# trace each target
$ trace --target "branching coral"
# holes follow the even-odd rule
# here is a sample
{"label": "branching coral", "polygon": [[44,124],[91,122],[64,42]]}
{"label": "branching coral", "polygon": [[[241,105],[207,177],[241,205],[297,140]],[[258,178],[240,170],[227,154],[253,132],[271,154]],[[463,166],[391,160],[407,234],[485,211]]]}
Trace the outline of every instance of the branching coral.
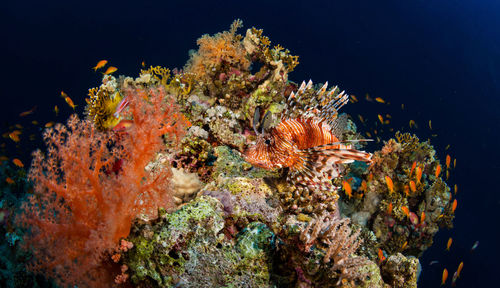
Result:
{"label": "branching coral", "polygon": [[171,140],[182,135],[185,124],[179,116],[173,103],[162,90],[131,89],[126,92],[131,101],[126,116],[134,122],[125,134],[118,135],[99,131],[87,120],[79,120],[77,116],[72,116],[66,126],[60,124],[44,133],[44,138],[48,147],[45,155],[40,151],[35,151],[29,177],[34,182],[34,193],[24,207],[24,212],[18,220],[30,230],[25,239],[25,243],[32,251],[34,256],[29,268],[36,272],[44,272],[46,276],[55,278],[60,285],[108,286],[110,274],[103,269],[103,257],[117,246],[119,238],[128,236],[133,218],[142,214],[146,217],[155,217],[158,206],[169,206],[171,195],[168,188],[171,167],[167,165],[148,170],[144,168],[164,146],[162,136],[166,134]]}
{"label": "branching coral", "polygon": [[326,245],[325,253],[323,259],[323,263],[333,263],[330,269],[339,275],[337,285],[346,281],[353,282],[357,280],[363,281],[368,275],[360,268],[369,263],[368,258],[353,255],[362,243],[359,239],[360,231],[358,230],[353,232],[349,226],[350,219],[346,218],[339,220],[334,220],[323,215],[316,218],[310,221],[305,229],[301,231],[299,238],[304,244],[304,251],[308,253],[313,245]]}

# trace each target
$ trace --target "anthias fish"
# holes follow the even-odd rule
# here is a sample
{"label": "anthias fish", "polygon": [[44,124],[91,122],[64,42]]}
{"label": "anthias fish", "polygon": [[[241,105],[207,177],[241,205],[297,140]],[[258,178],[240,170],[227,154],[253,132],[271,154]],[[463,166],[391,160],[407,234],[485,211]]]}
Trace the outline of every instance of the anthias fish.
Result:
{"label": "anthias fish", "polygon": [[327,92],[327,83],[320,88],[313,99],[317,104],[310,104],[303,108],[297,107],[300,99],[312,86],[312,80],[307,83],[303,82],[296,93],[292,92],[286,100],[286,105],[279,123],[272,128],[264,129],[269,112],[264,116],[261,123],[262,129],[260,134],[257,129],[260,117],[257,109],[254,118],[254,128],[257,138],[254,145],[248,148],[245,154],[245,160],[255,166],[266,169],[289,168],[288,180],[303,187],[318,186],[322,189],[332,189],[331,180],[339,175],[341,169],[340,164],[350,163],[355,160],[367,162],[371,161],[371,154],[353,149],[351,143],[365,140],[341,140],[342,129],[346,122],[346,117],[339,117],[338,110],[349,101],[349,97],[343,92],[337,94],[337,86]]}

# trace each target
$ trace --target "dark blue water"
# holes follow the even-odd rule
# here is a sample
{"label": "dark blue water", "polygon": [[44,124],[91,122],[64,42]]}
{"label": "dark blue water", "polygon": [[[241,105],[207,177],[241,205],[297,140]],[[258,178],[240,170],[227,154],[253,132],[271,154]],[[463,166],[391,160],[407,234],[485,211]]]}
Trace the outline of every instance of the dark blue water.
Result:
{"label": "dark blue water", "polygon": [[[422,259],[423,271],[420,280],[421,287],[439,287],[442,268],[447,267],[450,272],[449,282],[460,261],[464,261],[464,271],[456,287],[489,287],[497,282],[500,253],[498,247],[500,198],[498,189],[500,100],[500,1],[304,1],[282,1],[270,4],[265,1],[246,1],[239,5],[216,1],[187,2],[147,1],[111,1],[93,2],[53,1],[47,4],[39,0],[2,3],[0,10],[2,37],[0,51],[2,56],[0,122],[3,133],[10,124],[27,123],[35,119],[42,123],[52,120],[63,121],[71,112],[59,96],[61,89],[70,95],[78,106],[76,111],[83,112],[87,89],[98,85],[101,78],[90,69],[99,59],[106,59],[124,75],[137,76],[142,60],[147,64],[181,68],[188,58],[188,49],[196,49],[196,40],[200,35],[227,30],[234,19],[241,18],[246,28],[253,26],[263,29],[274,43],[278,43],[300,56],[300,65],[289,77],[296,82],[311,79],[316,82],[328,81],[361,98],[367,93],[372,97],[382,97],[392,105],[364,102],[349,105],[345,110],[354,115],[359,113],[375,123],[377,114],[389,113],[393,116],[392,127],[408,129],[408,120],[414,119],[421,127],[415,131],[422,139],[430,138],[442,160],[447,152],[457,159],[457,169],[453,171],[450,181],[459,185],[459,191],[455,225],[452,230],[439,232],[435,239],[435,245],[425,253]],[[27,162],[27,152],[37,145],[27,143],[11,152]],[[34,115],[19,120],[18,114],[36,105],[37,109]],[[450,253],[444,251],[448,237],[455,239]],[[57,119],[52,111],[56,103],[62,110]],[[470,249],[476,240],[481,241],[478,249],[471,254]],[[432,118],[433,132],[426,124]],[[440,264],[429,266],[431,260],[438,260]],[[405,103],[405,110],[401,110],[400,103]]]}

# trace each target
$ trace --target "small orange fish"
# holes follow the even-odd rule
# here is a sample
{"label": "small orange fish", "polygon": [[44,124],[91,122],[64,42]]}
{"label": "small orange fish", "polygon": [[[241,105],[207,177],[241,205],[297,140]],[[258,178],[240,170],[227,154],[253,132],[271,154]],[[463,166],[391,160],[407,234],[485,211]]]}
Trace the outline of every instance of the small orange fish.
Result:
{"label": "small orange fish", "polygon": [[17,167],[23,168],[24,166],[24,165],[21,160],[17,159],[19,158],[14,158],[12,161],[14,165],[19,166]]}
{"label": "small orange fish", "polygon": [[453,161],[453,168],[456,168],[456,157]]}
{"label": "small orange fish", "polygon": [[93,67],[94,71],[98,71],[97,70],[104,67],[108,62],[107,60],[101,60],[95,65],[97,66]]}
{"label": "small orange fish", "polygon": [[367,184],[365,180],[363,180],[360,186],[360,189],[359,190],[363,192],[365,192],[367,189]]}
{"label": "small orange fish", "polygon": [[450,167],[451,159],[450,155],[446,155],[446,166],[448,170]]}
{"label": "small orange fish", "polygon": [[55,123],[51,121],[52,122],[49,122],[45,124],[45,128],[49,128],[53,126],[54,126]]}
{"label": "small orange fish", "polygon": [[448,276],[448,272],[446,268],[443,270],[442,276],[442,280],[441,285],[444,285],[446,282]]}
{"label": "small orange fish", "polygon": [[406,240],[401,247],[402,251],[403,249],[404,251],[407,246],[408,242]]}
{"label": "small orange fish", "polygon": [[380,103],[385,103],[385,101],[380,97],[376,97],[375,100],[376,101]]}
{"label": "small orange fish", "polygon": [[21,131],[17,130],[14,131],[10,133],[9,132],[9,137],[12,141],[17,142],[21,141],[20,140],[19,136],[21,133]]}
{"label": "small orange fish", "polygon": [[410,195],[409,191],[410,193],[410,189],[408,185],[404,185],[404,191],[406,196],[408,197]]}
{"label": "small orange fish", "polygon": [[406,216],[409,217],[410,217],[409,208],[406,206],[402,206],[401,209]]}
{"label": "small orange fish", "polygon": [[358,117],[362,124],[363,122],[364,124],[364,117],[363,119],[362,115],[358,114]]}
{"label": "small orange fish", "polygon": [[463,268],[463,262],[460,262],[460,263],[457,270],[457,277],[460,277],[460,274]]}
{"label": "small orange fish", "polygon": [[[142,67],[145,67],[145,61],[142,61],[141,64]],[[353,96],[352,94],[351,97]]]}
{"label": "small orange fish", "polygon": [[416,170],[416,183],[419,184],[421,180],[422,175],[422,171],[421,167],[417,167]]}
{"label": "small orange fish", "polygon": [[365,99],[370,102],[373,102],[373,100],[368,93],[365,95]]}
{"label": "small orange fish", "polygon": [[366,132],[366,135],[369,137],[367,138],[372,138],[372,136],[370,132]]}
{"label": "small orange fish", "polygon": [[114,126],[112,130],[116,132],[123,132],[125,131],[133,125],[133,120],[122,120],[115,126]]}
{"label": "small orange fish", "polygon": [[409,183],[411,191],[414,193],[417,191],[415,182],[414,181],[410,181],[410,183]]}
{"label": "small orange fish", "polygon": [[457,199],[454,199],[453,203],[452,204],[452,213],[454,213],[457,207]]}
{"label": "small orange fish", "polygon": [[58,106],[56,104],[54,107],[54,111],[56,115],[57,116],[58,116],[59,110]]}
{"label": "small orange fish", "polygon": [[68,95],[63,91],[61,91],[61,97],[64,98],[68,97]]}
{"label": "small orange fish", "polygon": [[70,97],[67,96],[64,98],[67,104],[74,110],[76,106]]}
{"label": "small orange fish", "polygon": [[394,187],[392,179],[388,176],[385,176],[386,183],[390,193],[393,193],[394,191]]}
{"label": "small orange fish", "polygon": [[426,215],[424,211],[421,212],[421,216],[420,219],[421,217],[420,222],[423,223],[425,221],[426,217]]}
{"label": "small orange fish", "polygon": [[20,117],[24,117],[29,115],[33,113],[36,110],[37,106],[34,106],[33,108],[27,111],[23,112],[22,111],[19,115]]}
{"label": "small orange fish", "polygon": [[378,250],[378,254],[379,262],[383,262],[386,258],[384,255],[383,251],[379,248]]}
{"label": "small orange fish", "polygon": [[372,181],[374,176],[373,177],[373,173],[370,173],[368,177],[368,180],[369,182]]}
{"label": "small orange fish", "polygon": [[415,168],[416,168],[417,162],[413,162],[410,172],[410,178],[412,174]]}
{"label": "small orange fish", "polygon": [[9,177],[8,177],[4,180],[9,184],[14,184],[15,183],[13,179]]}
{"label": "small orange fish", "polygon": [[378,114],[378,118],[382,125],[383,123],[384,125],[384,120],[382,115]]}
{"label": "small orange fish", "polygon": [[450,179],[449,178],[449,172],[447,169],[446,174],[446,180]]}
{"label": "small orange fish", "polygon": [[435,177],[438,178],[440,174],[441,170],[441,165],[438,164],[435,171]]}
{"label": "small orange fish", "polygon": [[454,186],[454,192],[456,196],[458,189],[457,184],[456,183]]}
{"label": "small orange fish", "polygon": [[108,75],[113,73],[117,71],[117,68],[112,66],[108,67],[106,71],[102,74],[107,75]]}
{"label": "small orange fish", "polygon": [[451,237],[450,237],[448,241],[447,242],[446,251],[450,251],[450,247],[451,247],[453,241]]}
{"label": "small orange fish", "polygon": [[351,186],[348,181],[343,181],[342,183],[345,193],[348,195],[349,199],[352,197],[352,190]]}
{"label": "small orange fish", "polygon": [[393,208],[393,204],[392,203],[389,203],[388,207],[387,205],[387,211],[386,211],[388,215],[391,215],[392,213]]}

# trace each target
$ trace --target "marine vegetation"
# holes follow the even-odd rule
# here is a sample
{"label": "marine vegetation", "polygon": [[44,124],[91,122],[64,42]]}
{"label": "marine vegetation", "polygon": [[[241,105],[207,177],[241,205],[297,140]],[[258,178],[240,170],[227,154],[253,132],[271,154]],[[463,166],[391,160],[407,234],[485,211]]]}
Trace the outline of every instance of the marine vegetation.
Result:
{"label": "marine vegetation", "polygon": [[[35,151],[27,175],[4,170],[1,176],[23,187],[23,204],[19,211],[3,199],[1,208],[7,207],[10,241],[22,254],[7,254],[27,283],[33,283],[35,275],[64,287],[416,287],[420,271],[419,256],[432,245],[433,237],[440,228],[452,226],[456,205],[444,176],[445,170],[429,141],[423,142],[415,135],[397,132],[393,139],[386,139],[381,150],[375,150],[358,131],[354,119],[339,110],[351,98],[336,86],[329,89],[328,84],[309,81],[291,82],[288,75],[298,64],[298,57],[280,45],[273,46],[262,30],[250,28],[241,36],[242,21],[236,20],[228,31],[202,36],[183,69],[173,69],[157,66],[142,69],[135,78],[116,74],[117,68],[109,66],[100,86],[89,90],[85,115],[81,118],[75,114],[66,123],[47,128],[43,135],[46,145],[45,152]],[[101,59],[93,69],[103,69],[109,61]],[[450,167],[450,160],[446,160],[446,174]]]}

